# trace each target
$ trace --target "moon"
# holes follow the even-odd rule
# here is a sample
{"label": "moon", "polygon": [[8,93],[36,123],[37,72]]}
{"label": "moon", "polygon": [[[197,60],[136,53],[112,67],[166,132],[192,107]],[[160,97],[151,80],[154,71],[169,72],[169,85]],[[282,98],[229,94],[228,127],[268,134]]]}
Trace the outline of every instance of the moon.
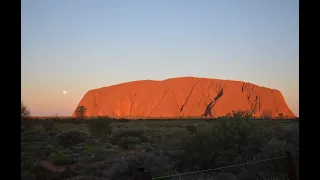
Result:
{"label": "moon", "polygon": [[63,92],[63,95],[66,95],[67,93],[67,91],[65,89]]}

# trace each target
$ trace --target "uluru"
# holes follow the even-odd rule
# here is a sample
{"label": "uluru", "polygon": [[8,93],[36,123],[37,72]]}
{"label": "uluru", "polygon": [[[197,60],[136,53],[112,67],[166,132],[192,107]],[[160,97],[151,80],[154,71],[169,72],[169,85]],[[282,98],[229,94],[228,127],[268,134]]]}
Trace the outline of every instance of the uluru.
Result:
{"label": "uluru", "polygon": [[[296,117],[287,105],[282,94],[279,90],[263,87],[248,82],[192,77],[179,77],[159,81],[151,80],[143,80],[135,81],[89,90],[82,98],[77,107],[82,106],[87,108],[86,116],[106,116],[117,118],[125,117],[156,118],[197,117],[203,117],[212,118],[224,116],[234,110],[250,110],[254,117],[261,117],[267,115],[276,118],[280,116],[291,118]],[[72,116],[75,117],[75,110]]]}

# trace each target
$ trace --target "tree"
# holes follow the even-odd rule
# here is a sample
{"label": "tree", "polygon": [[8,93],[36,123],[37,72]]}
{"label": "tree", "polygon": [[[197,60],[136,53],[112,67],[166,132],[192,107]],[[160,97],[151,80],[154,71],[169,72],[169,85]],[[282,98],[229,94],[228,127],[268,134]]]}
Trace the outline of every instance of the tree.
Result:
{"label": "tree", "polygon": [[283,113],[280,113],[278,114],[279,118],[283,118],[284,114],[283,116]]}
{"label": "tree", "polygon": [[23,102],[22,100],[21,102],[21,119],[25,119],[25,118],[29,117],[30,113],[30,112],[27,107]]}
{"label": "tree", "polygon": [[262,119],[269,120],[273,118],[272,115],[272,111],[270,110],[265,110],[263,111],[261,117],[262,115]]}
{"label": "tree", "polygon": [[55,120],[59,120],[59,116],[58,113],[54,113],[53,116]]}
{"label": "tree", "polygon": [[76,117],[80,119],[81,121],[83,119],[87,110],[87,108],[83,106],[79,106],[76,110]]}

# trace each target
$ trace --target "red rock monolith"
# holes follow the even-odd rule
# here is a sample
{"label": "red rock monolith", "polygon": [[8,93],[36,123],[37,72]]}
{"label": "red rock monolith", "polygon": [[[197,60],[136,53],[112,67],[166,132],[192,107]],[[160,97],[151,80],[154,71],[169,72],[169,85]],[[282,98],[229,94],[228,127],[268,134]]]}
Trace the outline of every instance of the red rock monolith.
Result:
{"label": "red rock monolith", "polygon": [[[129,82],[101,88],[88,91],[81,100],[78,106],[85,106],[87,110],[86,116],[106,116],[118,118],[124,117],[127,118],[133,117],[146,118],[164,118],[187,117],[219,117],[224,116],[233,110],[251,110],[256,118],[267,115],[277,119],[280,114],[285,117],[292,118],[296,117],[287,105],[280,91],[273,89],[262,87],[249,83],[238,81],[225,80],[190,77],[181,77],[168,79],[161,81],[145,80]],[[75,117],[75,111],[72,116]]]}

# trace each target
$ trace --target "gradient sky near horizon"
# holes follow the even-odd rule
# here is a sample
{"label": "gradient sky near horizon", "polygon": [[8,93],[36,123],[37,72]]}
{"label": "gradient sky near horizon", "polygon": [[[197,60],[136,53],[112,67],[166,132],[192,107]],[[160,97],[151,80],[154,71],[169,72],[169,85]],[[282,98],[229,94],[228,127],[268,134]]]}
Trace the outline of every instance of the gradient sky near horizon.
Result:
{"label": "gradient sky near horizon", "polygon": [[[56,113],[62,116],[70,116],[83,96],[88,90],[134,80],[147,79],[161,80],[173,77],[189,76],[238,80],[249,82],[262,86],[277,89],[281,91],[290,109],[299,117],[299,0],[152,0],[42,0],[22,0],[21,15],[21,94],[21,98],[31,111],[31,115],[38,116],[50,116]],[[64,90],[68,91],[67,95],[62,95]]]}

